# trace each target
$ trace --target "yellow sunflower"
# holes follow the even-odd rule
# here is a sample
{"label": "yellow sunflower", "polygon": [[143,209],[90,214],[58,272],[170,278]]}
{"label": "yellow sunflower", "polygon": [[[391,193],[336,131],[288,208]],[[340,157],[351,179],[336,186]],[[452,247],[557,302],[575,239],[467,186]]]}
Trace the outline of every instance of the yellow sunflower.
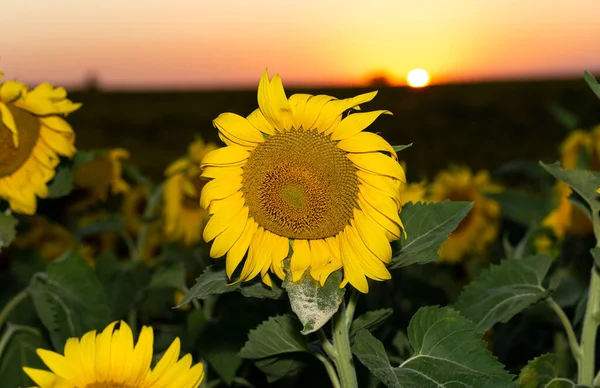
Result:
{"label": "yellow sunflower", "polygon": [[600,125],[594,128],[590,131],[578,130],[572,131],[570,135],[564,140],[559,149],[561,157],[561,166],[565,169],[576,169],[578,168],[592,170],[600,170]]}
{"label": "yellow sunflower", "polygon": [[258,87],[258,109],[245,118],[232,113],[223,113],[213,122],[226,146],[206,154],[202,162],[202,176],[213,179],[202,188],[200,203],[211,215],[202,235],[206,241],[214,240],[210,252],[211,257],[217,258],[226,255],[226,271],[230,279],[246,255],[238,281],[247,281],[260,274],[265,284],[271,284],[269,270],[281,279],[285,277],[283,262],[292,250],[289,265],[292,281],[297,281],[307,272],[322,285],[333,271],[343,268],[344,276],[342,287],[349,283],[362,292],[368,292],[367,278],[382,281],[391,277],[386,265],[391,259],[390,241],[399,239],[403,228],[399,215],[401,205],[399,194],[405,175],[390,144],[376,134],[364,131],[379,115],[391,113],[384,110],[349,114],[342,120],[343,113],[373,99],[377,91],[342,100],[323,95],[294,94],[287,99],[279,74],[270,81],[265,70]]}
{"label": "yellow sunflower", "polygon": [[93,160],[88,163],[82,164],[77,167],[74,172],[74,183],[76,187],[89,192],[89,198],[85,200],[86,204],[92,204],[98,201],[106,201],[109,191],[114,195],[127,192],[130,188],[128,184],[122,179],[122,165],[121,160],[128,159],[129,155],[128,150],[118,148],[104,152],[100,152],[96,154]]}
{"label": "yellow sunflower", "polygon": [[557,205],[546,217],[542,222],[542,226],[549,228],[553,231],[557,238],[562,239],[567,235],[576,236],[587,236],[593,234],[593,225],[589,219],[580,209],[576,207],[570,202],[569,198],[572,193],[572,189],[565,183],[561,181],[557,181],[553,189],[557,200]]}
{"label": "yellow sunflower", "polygon": [[31,91],[21,82],[9,81],[0,84],[0,199],[6,199],[13,211],[25,214],[34,214],[37,206],[36,196],[40,198],[48,197],[47,183],[55,176],[55,168],[59,162],[59,155],[71,158],[76,152],[74,145],[75,135],[69,124],[60,117],[78,109],[81,104],[75,104],[66,98],[67,92],[62,88],[55,88],[47,83],[41,84]]}
{"label": "yellow sunflower", "polygon": [[151,366],[153,351],[153,329],[144,325],[135,346],[132,332],[127,324],[121,320],[119,327],[115,328],[117,322],[110,323],[99,335],[94,331],[88,332],[81,338],[71,338],[66,342],[63,355],[44,349],[37,349],[37,354],[51,371],[48,371],[26,367],[22,368],[39,388],[198,388],[204,376],[203,364],[199,363],[193,366],[190,353],[179,359],[180,339],[176,338],[153,369]]}
{"label": "yellow sunflower", "polygon": [[76,242],[69,230],[60,224],[50,221],[46,218],[41,216],[35,216],[28,220],[28,227],[26,231],[18,234],[13,244],[14,248],[21,249],[35,249],[44,260],[49,261],[55,260],[66,252],[75,248]]}
{"label": "yellow sunflower", "polygon": [[167,178],[163,192],[165,224],[165,232],[166,238],[172,241],[180,241],[189,246],[201,241],[203,229],[208,217],[207,211],[200,207],[199,200],[200,193],[206,181],[200,178],[200,163],[207,153],[217,148],[216,144],[210,143],[206,144],[202,139],[198,138],[188,147],[188,154],[172,163],[165,172]]}
{"label": "yellow sunflower", "polygon": [[446,200],[474,202],[473,208],[450,235],[439,251],[440,261],[454,263],[458,262],[465,256],[469,254],[482,254],[490,243],[494,241],[498,233],[500,209],[497,202],[486,197],[485,193],[499,192],[499,186],[491,184],[488,171],[481,171],[473,175],[470,169],[463,167],[452,167],[448,170],[438,173],[431,185],[428,199],[435,202]]}

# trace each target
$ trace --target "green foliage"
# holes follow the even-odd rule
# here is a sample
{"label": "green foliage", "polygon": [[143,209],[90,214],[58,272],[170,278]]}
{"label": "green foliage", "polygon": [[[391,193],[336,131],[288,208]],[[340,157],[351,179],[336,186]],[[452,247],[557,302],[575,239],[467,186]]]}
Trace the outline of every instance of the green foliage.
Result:
{"label": "green foliage", "polygon": [[295,318],[289,315],[270,317],[267,321],[262,323],[255,329],[250,331],[248,340],[240,352],[240,355],[245,358],[256,359],[264,358],[284,353],[301,352],[308,352],[308,346],[305,337],[300,334],[300,326]]}
{"label": "green foliage", "polygon": [[394,145],[392,146],[394,150],[396,153],[404,150],[409,148],[414,144],[412,143],[405,145]]}
{"label": "green foliage", "polygon": [[558,122],[566,129],[570,131],[574,130],[578,128],[578,119],[576,115],[572,112],[557,104],[553,104],[550,109],[550,111]]}
{"label": "green foliage", "polygon": [[532,360],[523,368],[518,378],[519,388],[560,388],[585,387],[582,385],[577,385],[568,379],[559,376],[558,369],[558,358],[553,354],[545,354]]}
{"label": "green foliage", "polygon": [[553,176],[556,178],[565,182],[589,204],[593,211],[597,211],[600,210],[600,202],[598,193],[596,191],[600,186],[600,173],[596,173],[585,170],[566,170],[561,168],[559,163],[547,164],[540,162],[541,166]]}
{"label": "green foliage", "polygon": [[38,316],[48,331],[55,349],[62,349],[67,338],[83,336],[87,331],[101,329],[110,322],[110,310],[106,295],[102,286],[95,273],[80,255],[69,251],[61,258],[49,264],[46,272],[33,277],[28,290],[33,300]]}
{"label": "green foliage", "polygon": [[75,233],[76,238],[80,240],[86,237],[97,235],[101,233],[108,232],[118,232],[122,230],[125,226],[125,222],[123,216],[120,214],[110,214],[104,217],[96,219],[92,222],[81,227],[76,230]]}
{"label": "green foliage", "polygon": [[373,331],[388,319],[393,313],[393,309],[388,308],[386,309],[382,309],[371,311],[369,311],[358,317],[352,322],[349,335],[352,342],[357,333],[363,329]]}
{"label": "green foliage", "polygon": [[303,326],[302,334],[308,334],[319,330],[337,312],[342,301],[345,292],[345,288],[340,288],[342,277],[341,271],[336,271],[330,275],[323,286],[312,278],[307,271],[298,282],[293,282],[287,279],[283,282],[283,286],[287,292],[290,302],[292,310],[298,317]]}
{"label": "green foliage", "polygon": [[71,193],[74,184],[73,179],[73,175],[71,170],[69,166],[65,165],[60,165],[57,169],[54,179],[50,182],[48,186],[49,198],[56,198],[63,197]]}
{"label": "green foliage", "polygon": [[214,269],[212,265],[205,269],[202,275],[196,279],[196,284],[187,293],[177,307],[180,307],[188,303],[194,298],[202,300],[207,298],[212,295],[217,295],[237,291],[241,292],[244,296],[262,299],[279,299],[283,295],[283,291],[275,282],[270,288],[261,282],[250,283],[246,282],[233,284],[228,278],[225,269]]}
{"label": "green foliage", "polygon": [[393,256],[390,268],[398,268],[415,264],[421,264],[437,260],[437,253],[441,245],[474,205],[469,202],[460,202],[444,201],[435,203],[407,203],[401,211],[400,216],[406,231],[406,236],[402,237],[399,244],[400,248]]}
{"label": "green foliage", "polygon": [[366,330],[358,332],[352,351],[364,365],[382,382],[388,387],[401,388],[421,388],[445,386],[455,386],[481,388],[505,388],[513,386],[513,376],[506,372],[503,368],[486,349],[485,345],[473,324],[452,308],[423,307],[413,317],[408,328],[408,336],[415,353],[398,367],[391,366],[382,343]]}
{"label": "green foliage", "polygon": [[500,265],[493,265],[481,272],[479,278],[469,284],[460,295],[455,307],[466,317],[475,323],[477,330],[481,331],[491,328],[495,323],[507,321],[530,305],[536,302],[546,294],[546,289],[541,285],[552,263],[552,258],[547,255],[539,255],[520,259],[511,259],[503,260]]}
{"label": "green foliage", "polygon": [[593,75],[586,70],[585,72],[584,70],[584,78],[587,83],[597,97],[600,98],[600,85]]}
{"label": "green foliage", "polygon": [[0,252],[3,250],[1,249],[10,245],[14,239],[16,235],[16,227],[18,223],[16,219],[12,215],[3,213],[0,212]]}
{"label": "green foliage", "polygon": [[151,289],[154,288],[167,288],[178,289],[180,290],[186,288],[185,268],[182,262],[174,265],[165,266],[161,266],[156,269],[151,278],[150,282],[147,287]]}
{"label": "green foliage", "polygon": [[2,354],[0,361],[0,379],[3,387],[28,387],[34,384],[22,370],[23,365],[33,368],[46,369],[42,361],[36,353],[36,349],[41,348],[47,348],[49,346],[40,334],[35,334],[31,328],[26,328],[27,330],[13,326],[9,326],[6,330],[3,337],[9,332],[8,343]]}
{"label": "green foliage", "polygon": [[553,204],[550,197],[548,198],[514,189],[507,189],[499,193],[491,193],[486,196],[498,202],[501,208],[502,217],[526,226],[533,225],[538,225],[547,215],[552,210]]}
{"label": "green foliage", "polygon": [[254,361],[256,366],[256,367],[262,371],[266,376],[269,383],[274,383],[274,382],[287,377],[293,377],[299,374],[306,367],[307,363],[292,357],[283,355],[282,357],[270,357]]}

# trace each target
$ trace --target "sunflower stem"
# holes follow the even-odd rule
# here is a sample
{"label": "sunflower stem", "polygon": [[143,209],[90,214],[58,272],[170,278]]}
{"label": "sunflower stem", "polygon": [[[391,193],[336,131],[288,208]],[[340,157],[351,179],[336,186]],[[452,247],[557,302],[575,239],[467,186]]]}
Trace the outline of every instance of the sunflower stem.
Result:
{"label": "sunflower stem", "polygon": [[161,200],[164,187],[164,182],[155,188],[150,195],[148,201],[147,205],[142,216],[144,220],[143,224],[138,235],[137,242],[136,256],[132,259],[135,261],[141,261],[142,259],[143,249],[146,244],[149,228],[149,220],[154,218],[157,208]]}
{"label": "sunflower stem", "polygon": [[20,302],[27,298],[29,294],[26,289],[20,292],[11,299],[4,307],[0,313],[0,329],[12,311],[18,306]]}
{"label": "sunflower stem", "polygon": [[341,388],[358,388],[356,373],[354,367],[350,344],[349,331],[358,298],[358,292],[354,289],[347,306],[343,300],[338,311],[334,316],[333,321],[333,346],[335,350],[335,356],[333,359],[340,381]]}
{"label": "sunflower stem", "polygon": [[573,355],[579,367],[581,363],[581,349],[578,343],[578,341],[572,326],[568,318],[561,307],[551,298],[548,298],[547,302],[551,308],[555,311],[561,321],[563,325],[567,335],[570,348]]}
{"label": "sunflower stem", "polygon": [[340,382],[335,368],[334,366],[329,359],[322,354],[317,353],[316,352],[315,357],[321,361],[325,367],[333,387],[334,388],[341,388]]}
{"label": "sunflower stem", "polygon": [[[598,315],[600,311],[600,275],[595,264],[592,265],[590,284],[588,294],[588,299],[583,324],[581,338],[581,363],[578,369],[578,383],[584,385],[592,385],[595,373],[595,354],[597,330],[600,323]],[[596,248],[600,248],[600,220],[599,213],[597,208],[592,208],[592,217],[594,232],[596,239]]]}
{"label": "sunflower stem", "polygon": [[2,359],[2,356],[6,347],[10,341],[10,340],[14,334],[20,331],[28,332],[41,337],[41,333],[36,329],[28,326],[16,325],[8,323],[6,328],[0,340],[0,359]]}

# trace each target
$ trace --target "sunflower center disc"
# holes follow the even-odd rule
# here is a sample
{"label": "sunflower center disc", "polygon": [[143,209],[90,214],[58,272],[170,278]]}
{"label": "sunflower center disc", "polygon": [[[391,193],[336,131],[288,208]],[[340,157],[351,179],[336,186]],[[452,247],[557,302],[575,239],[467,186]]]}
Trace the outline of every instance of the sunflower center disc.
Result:
{"label": "sunflower center disc", "polygon": [[19,147],[15,147],[13,140],[13,134],[0,119],[0,178],[6,176],[10,175],[16,171],[25,163],[32,153],[33,150],[39,137],[40,125],[39,118],[32,114],[24,110],[15,107],[11,104],[7,104],[8,109],[12,114],[14,118],[18,133],[19,143]]}
{"label": "sunflower center disc", "polygon": [[242,190],[251,216],[265,229],[284,237],[300,239],[319,239],[334,236],[348,225],[353,215],[353,210],[357,205],[358,181],[354,165],[330,138],[316,132],[293,130],[271,136],[255,148],[244,167]]}

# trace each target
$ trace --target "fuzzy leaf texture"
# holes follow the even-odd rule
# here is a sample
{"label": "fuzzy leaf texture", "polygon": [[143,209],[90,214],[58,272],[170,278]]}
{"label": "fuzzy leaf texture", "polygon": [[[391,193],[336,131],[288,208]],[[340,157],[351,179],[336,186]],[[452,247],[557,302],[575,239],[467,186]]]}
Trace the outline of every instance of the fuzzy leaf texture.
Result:
{"label": "fuzzy leaf texture", "polygon": [[558,357],[553,354],[545,354],[532,360],[523,368],[519,376],[518,381],[520,388],[584,388],[584,385],[578,385],[566,378],[559,377],[558,370]]}
{"label": "fuzzy leaf texture", "polygon": [[388,318],[393,314],[393,309],[389,308],[365,312],[354,320],[351,325],[349,335],[352,343],[356,334],[360,331],[364,329],[371,331],[375,330],[378,327]]}
{"label": "fuzzy leaf texture", "polygon": [[488,268],[483,270],[478,278],[465,287],[459,297],[455,307],[466,317],[475,323],[477,330],[482,331],[490,328],[497,323],[507,321],[544,296],[547,290],[541,285],[552,263],[552,259],[549,255],[544,254],[520,259],[510,259],[504,260],[498,265],[492,265]]}
{"label": "fuzzy leaf texture", "polygon": [[71,337],[79,337],[91,330],[97,330],[106,326],[110,321],[110,310],[105,292],[94,271],[78,253],[68,252],[62,257],[48,265],[46,274],[41,273],[34,276],[29,287],[29,291],[39,318],[50,333],[51,338],[54,349],[62,349],[67,339]]}
{"label": "fuzzy leaf texture", "polygon": [[473,206],[472,202],[460,202],[444,201],[435,203],[407,203],[400,212],[400,216],[406,231],[406,237],[402,236],[399,243],[400,249],[394,254],[390,268],[400,268],[408,265],[428,263],[438,259],[438,250],[450,233],[456,229],[462,219],[466,216]]}
{"label": "fuzzy leaf texture", "polygon": [[255,282],[248,282],[232,284],[228,278],[224,269],[214,269],[213,266],[209,266],[205,270],[196,280],[196,283],[185,296],[177,307],[180,307],[188,303],[194,298],[203,300],[212,295],[222,294],[230,292],[238,291],[247,297],[252,297],[260,299],[280,299],[283,295],[283,290],[274,281],[272,287],[268,287],[259,281]]}
{"label": "fuzzy leaf texture", "polygon": [[287,279],[282,283],[287,292],[292,310],[297,316],[303,325],[302,334],[308,334],[319,330],[338,310],[343,298],[345,288],[340,288],[342,277],[341,271],[337,271],[331,274],[323,287],[319,282],[315,281],[307,271],[298,282],[293,282]]}
{"label": "fuzzy leaf texture", "polygon": [[600,174],[584,170],[566,170],[561,168],[559,163],[547,164],[540,162],[540,165],[549,173],[556,178],[566,183],[586,201],[592,209],[599,210],[600,206],[599,196],[596,191],[600,186]]}
{"label": "fuzzy leaf texture", "polygon": [[271,317],[249,333],[248,340],[240,352],[240,356],[244,358],[255,359],[265,358],[284,353],[301,352],[308,352],[308,346],[305,338],[300,333],[300,326],[295,318],[289,314],[283,316]]}
{"label": "fuzzy leaf texture", "polygon": [[351,350],[365,366],[383,383],[390,388],[437,388],[441,387],[454,388],[501,388],[516,387],[513,378],[487,350],[481,335],[470,321],[450,307],[422,307],[412,318],[408,328],[408,335],[414,354],[397,367],[392,367],[387,357],[383,344],[366,330],[360,331]]}
{"label": "fuzzy leaf texture", "polygon": [[8,214],[0,213],[0,253],[2,250],[2,248],[7,247],[11,244],[14,239],[16,235],[16,227],[18,223],[16,219],[12,215]]}

